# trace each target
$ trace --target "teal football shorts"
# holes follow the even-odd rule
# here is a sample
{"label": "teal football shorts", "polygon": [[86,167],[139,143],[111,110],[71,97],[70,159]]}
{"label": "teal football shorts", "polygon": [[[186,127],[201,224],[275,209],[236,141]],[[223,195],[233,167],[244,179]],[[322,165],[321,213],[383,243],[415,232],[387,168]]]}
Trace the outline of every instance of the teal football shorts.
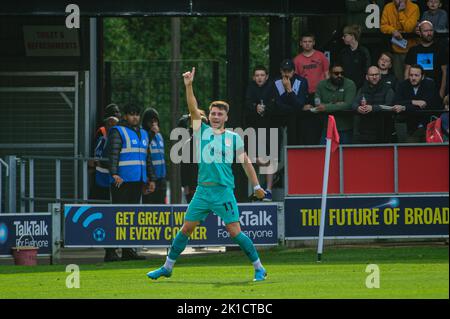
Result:
{"label": "teal football shorts", "polygon": [[212,212],[223,220],[226,225],[235,222],[239,222],[239,212],[237,202],[232,188],[225,186],[217,185],[219,186],[205,186],[199,185],[188,207],[185,218],[186,221],[204,221],[210,212]]}

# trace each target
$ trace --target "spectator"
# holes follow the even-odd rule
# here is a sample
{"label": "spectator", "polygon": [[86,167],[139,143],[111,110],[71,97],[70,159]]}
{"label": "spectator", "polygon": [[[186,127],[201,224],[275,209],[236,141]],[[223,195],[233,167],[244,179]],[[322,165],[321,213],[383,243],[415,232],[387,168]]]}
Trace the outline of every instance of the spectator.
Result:
{"label": "spectator", "polygon": [[246,91],[246,104],[247,122],[249,127],[260,128],[268,128],[271,121],[265,113],[265,108],[271,97],[271,92],[270,85],[268,81],[269,76],[267,69],[263,66],[256,66],[253,71],[253,80],[249,84]]}
{"label": "spectator", "polygon": [[[256,158],[252,159],[257,165],[261,165],[261,163],[258,145],[259,136],[258,129],[264,129],[266,133],[266,153],[260,156],[265,156],[270,149],[270,127],[278,127],[271,116],[267,113],[265,109],[272,99],[272,93],[268,79],[269,78],[267,70],[264,66],[256,66],[253,72],[253,80],[249,85],[246,92],[246,106],[248,114],[248,124],[256,130]],[[273,174],[266,174],[266,194],[265,201],[272,201]],[[249,156],[252,155],[250,151]]]}
{"label": "spectator", "polygon": [[314,107],[314,97],[318,83],[323,80],[329,78],[329,62],[326,56],[321,52],[315,49],[315,35],[307,33],[301,36],[300,41],[302,52],[294,58],[295,70],[296,74],[306,79],[308,83],[308,93],[309,95],[303,109],[304,112],[299,120],[299,137],[298,144],[305,145],[314,145],[319,143],[322,130],[323,121],[322,116],[308,112],[310,109]]}
{"label": "spectator", "polygon": [[295,69],[295,73],[300,76],[308,80],[308,93],[312,94],[316,92],[316,88],[319,82],[325,79],[329,78],[329,62],[327,58],[323,53],[319,51],[314,49],[315,43],[315,35],[307,33],[301,36],[300,45],[303,51],[294,58]]}
{"label": "spectator", "polygon": [[370,13],[366,12],[366,8],[370,5],[377,5],[380,13],[383,8],[386,0],[346,0],[346,25],[360,25],[362,30],[362,38],[360,44],[364,45],[369,51],[372,57],[379,56],[379,54],[387,49],[387,43],[380,46],[379,27],[376,27],[375,23],[379,23],[379,16],[377,17]]}
{"label": "spectator", "polygon": [[[404,38],[405,33],[410,33],[414,32],[418,21],[420,17],[419,7],[410,0],[394,0],[390,3],[386,4],[383,10],[381,19],[380,28],[381,32],[385,34],[392,35],[392,39],[398,41],[406,40]],[[392,43],[392,49],[394,53],[394,58],[393,65],[395,74],[398,79],[402,79],[404,74],[404,62],[406,54],[412,46],[416,45],[417,41],[415,39],[409,38],[405,46],[399,46],[398,44]]]}
{"label": "spectator", "polygon": [[152,108],[149,108],[144,111],[142,118],[142,128],[149,134],[152,169],[156,177],[155,188],[153,192],[148,187],[144,187],[142,201],[145,204],[166,204],[166,194],[167,190],[166,173],[166,165],[164,156],[165,152],[164,147],[164,139],[160,132],[160,122],[159,115],[156,109]]}
{"label": "spectator", "polygon": [[368,69],[371,64],[371,59],[370,54],[367,48],[359,44],[361,32],[361,27],[358,25],[345,26],[343,32],[343,40],[346,46],[339,54],[338,59],[344,68],[346,77],[353,81],[358,89],[363,85],[367,69]]}
{"label": "spectator", "polygon": [[442,99],[445,95],[446,85],[447,74],[446,76],[448,61],[448,56],[445,56],[445,50],[438,43],[434,41],[434,36],[433,25],[428,21],[422,21],[419,25],[420,38],[422,40],[420,44],[410,49],[406,56],[405,63],[405,73],[404,78],[408,80],[409,74],[409,68],[414,64],[418,64],[422,66],[425,71],[425,76],[434,80],[437,88],[439,88],[439,94]]}
{"label": "spectator", "polygon": [[[398,118],[399,123],[396,125],[398,142],[411,142],[409,143],[425,142],[425,131],[428,120],[428,116],[420,111],[427,109],[432,109],[436,99],[435,94],[435,88],[434,81],[425,77],[423,67],[414,63],[409,69],[409,78],[400,83],[397,91],[395,95],[393,111],[397,113],[408,112]],[[408,136],[405,139],[402,126],[403,121],[406,125],[406,132]]]}
{"label": "spectator", "polygon": [[[352,110],[352,104],[356,94],[356,87],[353,81],[344,77],[344,69],[342,65],[335,63],[330,68],[330,79],[321,81],[317,87],[316,96],[322,102],[313,110],[317,112],[326,112],[331,113],[338,112],[335,115],[336,124],[340,137],[340,144],[350,144],[352,141],[353,116],[351,112],[340,112],[338,111]],[[325,144],[326,130],[323,130],[321,141],[322,144]],[[325,125],[325,129],[327,126],[327,119]]]}
{"label": "spectator", "polygon": [[[105,151],[109,160],[109,170],[111,175],[114,180],[111,186],[112,204],[140,204],[143,185],[148,183],[151,192],[155,189],[155,182],[156,178],[153,174],[149,144],[149,138],[147,132],[139,127],[141,109],[133,104],[129,104],[124,107],[124,116],[122,121],[111,129],[108,134],[108,142]],[[122,260],[139,260],[146,258],[139,255],[132,249],[122,248]]]}
{"label": "spectator", "polygon": [[380,56],[378,60],[377,65],[380,71],[381,77],[381,82],[382,82],[390,86],[393,90],[395,92],[397,88],[398,84],[398,80],[395,75],[392,71],[392,65],[393,57],[391,53],[389,52],[383,52]]}
{"label": "spectator", "polygon": [[[104,157],[104,153],[107,142],[107,137],[108,131],[118,123],[121,117],[120,108],[115,104],[109,104],[105,109],[104,122],[104,126],[102,126],[97,130],[96,137],[95,157],[100,159]],[[92,190],[91,199],[111,201],[110,186],[113,180],[107,168],[107,163],[101,161],[97,161],[92,163],[95,168],[95,182]],[[105,248],[105,252],[104,261],[107,262],[119,261],[120,259],[115,248]]]}
{"label": "spectator", "polygon": [[427,3],[428,10],[423,13],[421,20],[424,21],[426,20],[431,22],[434,27],[435,32],[440,33],[448,33],[448,15],[445,10],[441,9],[442,5],[442,0],[428,0]]}
{"label": "spectator", "polygon": [[445,112],[441,115],[441,123],[443,135],[443,138],[444,142],[448,142],[449,138],[449,95],[445,96],[443,101],[444,107]]}
{"label": "spectator", "polygon": [[346,24],[351,25],[356,24],[362,26],[362,32],[365,33],[378,32],[378,28],[367,28],[366,24],[366,20],[368,16],[366,9],[368,5],[373,4],[378,5],[381,11],[384,5],[385,0],[345,0],[346,8]]}
{"label": "spectator", "polygon": [[288,145],[294,145],[298,144],[298,138],[296,129],[298,118],[307,100],[308,88],[308,81],[295,73],[295,66],[292,60],[286,59],[281,62],[280,69],[281,76],[272,83],[274,83],[272,87],[274,99],[274,105],[271,105],[269,111],[272,115],[281,116],[286,120],[282,124],[287,126],[288,141],[287,142]]}
{"label": "spectator", "polygon": [[[372,66],[368,68],[366,76],[366,81],[355,97],[352,108],[357,112],[356,119],[358,124],[358,128],[354,135],[358,143],[364,143],[368,144],[373,143],[384,143],[389,142],[385,136],[385,113],[382,112],[382,105],[392,105],[394,98],[394,92],[390,86],[381,81],[381,72],[377,66]],[[386,119],[388,120],[392,117],[388,117]]]}
{"label": "spectator", "polygon": [[[109,104],[105,109],[104,121],[104,125],[98,128],[96,134],[96,138],[95,157],[100,159],[104,157],[104,152],[107,141],[107,134],[110,129],[118,123],[121,117],[120,111],[119,107],[115,104]],[[92,199],[110,200],[110,186],[112,182],[112,179],[110,175],[105,162],[101,161],[97,161],[94,163],[95,169],[95,184],[93,188],[92,195]]]}

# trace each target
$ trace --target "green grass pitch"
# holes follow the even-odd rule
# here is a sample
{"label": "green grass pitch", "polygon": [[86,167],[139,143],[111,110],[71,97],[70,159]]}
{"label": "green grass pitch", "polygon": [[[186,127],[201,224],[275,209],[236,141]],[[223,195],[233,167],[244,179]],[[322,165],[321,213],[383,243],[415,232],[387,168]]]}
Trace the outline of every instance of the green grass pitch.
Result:
{"label": "green grass pitch", "polygon": [[[100,264],[80,265],[80,288],[67,289],[66,284],[67,275],[65,265],[41,265],[32,267],[20,266],[0,266],[0,299],[9,298],[131,298],[188,299],[192,298],[207,299],[260,299],[273,298],[277,299],[362,298],[437,298],[449,299],[449,261],[448,246],[440,246],[392,247],[325,248],[322,263],[317,263],[315,249],[272,248],[260,251],[260,256],[268,272],[268,278],[265,282],[253,283],[253,267],[241,251],[230,251],[225,253],[196,255],[182,255],[176,265],[172,277],[152,281],[146,277],[146,273],[162,264],[164,257],[156,257],[143,261]],[[367,264],[377,264],[380,270],[380,288],[366,288],[366,268]]]}

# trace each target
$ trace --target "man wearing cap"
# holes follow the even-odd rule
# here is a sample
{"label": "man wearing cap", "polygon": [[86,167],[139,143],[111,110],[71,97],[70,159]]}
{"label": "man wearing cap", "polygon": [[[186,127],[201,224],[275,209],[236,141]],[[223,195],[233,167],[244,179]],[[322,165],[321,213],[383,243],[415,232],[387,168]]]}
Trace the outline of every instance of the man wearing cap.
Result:
{"label": "man wearing cap", "polygon": [[294,145],[298,144],[298,136],[296,128],[298,123],[298,118],[307,100],[308,90],[308,81],[295,73],[295,66],[292,60],[286,59],[281,62],[280,69],[281,76],[273,82],[273,91],[274,101],[273,105],[269,105],[269,113],[282,118],[281,124],[287,126],[288,136],[288,145]]}
{"label": "man wearing cap", "polygon": [[[139,127],[141,110],[136,104],[129,104],[124,107],[124,114],[123,119],[118,125],[111,128],[108,133],[108,141],[106,149],[106,154],[109,160],[109,169],[113,182],[111,186],[112,204],[138,204],[141,202],[142,190],[145,183],[152,192],[155,187],[155,178],[152,168],[148,133]],[[132,260],[145,259],[145,257],[139,255],[132,249],[122,249],[122,260]]]}

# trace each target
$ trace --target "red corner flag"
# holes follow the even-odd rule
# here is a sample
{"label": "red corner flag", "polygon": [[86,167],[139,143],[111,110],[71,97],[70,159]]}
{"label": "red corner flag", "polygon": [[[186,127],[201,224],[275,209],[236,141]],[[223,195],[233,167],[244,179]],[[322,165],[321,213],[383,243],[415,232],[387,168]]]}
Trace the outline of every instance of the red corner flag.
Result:
{"label": "red corner flag", "polygon": [[332,142],[331,149],[333,153],[338,147],[340,138],[338,133],[334,116],[330,115],[328,117],[328,121],[327,134],[326,138],[331,140]]}

